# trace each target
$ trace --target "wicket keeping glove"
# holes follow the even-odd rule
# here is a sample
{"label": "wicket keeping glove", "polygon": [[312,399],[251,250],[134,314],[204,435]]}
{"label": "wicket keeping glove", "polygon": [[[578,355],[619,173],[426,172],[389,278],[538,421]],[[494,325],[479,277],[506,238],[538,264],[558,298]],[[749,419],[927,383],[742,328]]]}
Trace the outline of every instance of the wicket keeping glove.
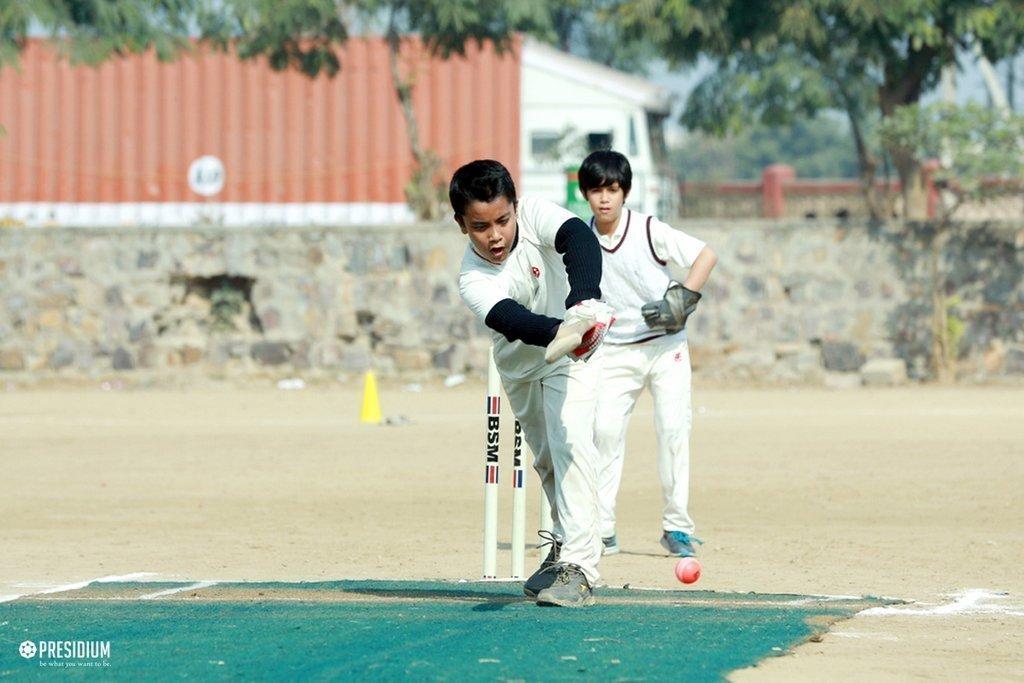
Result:
{"label": "wicket keeping glove", "polygon": [[669,286],[661,300],[646,303],[641,308],[641,312],[649,327],[663,327],[671,334],[685,328],[687,319],[694,311],[702,295],[685,287],[679,283],[673,282]]}

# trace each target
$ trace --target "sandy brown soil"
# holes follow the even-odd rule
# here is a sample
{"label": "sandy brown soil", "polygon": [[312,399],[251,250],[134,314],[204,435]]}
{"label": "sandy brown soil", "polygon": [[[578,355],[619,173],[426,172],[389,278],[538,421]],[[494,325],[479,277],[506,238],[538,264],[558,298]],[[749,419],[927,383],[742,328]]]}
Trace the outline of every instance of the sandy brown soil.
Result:
{"label": "sandy brown soil", "polygon": [[[0,392],[0,595],[32,593],[47,586],[135,572],[153,572],[166,579],[281,580],[352,578],[475,578],[481,571],[483,392],[479,383],[451,389],[428,386],[419,394],[383,387],[384,415],[406,415],[414,424],[395,428],[358,424],[359,388],[156,391],[45,390]],[[915,600],[917,610],[950,603],[950,595],[977,588],[1010,595],[980,601],[973,611],[901,616],[861,616],[838,624],[823,640],[735,675],[735,679],[1014,678],[1024,673],[1024,615],[1024,585],[1024,390],[1008,388],[909,389],[839,392],[819,390],[716,390],[696,387],[692,510],[704,540],[702,590],[885,595]],[[634,418],[620,504],[619,537],[624,553],[604,560],[602,570],[608,585],[676,586],[671,562],[658,547],[660,501],[650,403],[642,402]],[[502,538],[507,540],[510,502],[507,468],[502,480]],[[528,522],[537,521],[537,486],[530,478]],[[507,551],[499,559],[507,572]]]}

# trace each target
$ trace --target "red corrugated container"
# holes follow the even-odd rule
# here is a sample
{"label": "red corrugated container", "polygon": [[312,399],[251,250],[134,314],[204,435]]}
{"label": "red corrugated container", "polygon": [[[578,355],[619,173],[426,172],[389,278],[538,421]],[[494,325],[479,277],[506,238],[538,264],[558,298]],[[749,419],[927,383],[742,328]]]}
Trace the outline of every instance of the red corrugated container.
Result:
{"label": "red corrugated container", "polygon": [[[196,202],[204,200],[189,189],[186,176],[190,161],[207,154],[221,158],[226,169],[226,184],[216,200],[224,202],[296,203],[402,202],[412,166],[406,128],[391,82],[386,44],[380,38],[351,39],[340,52],[342,70],[336,77],[311,79],[297,72],[274,72],[262,61],[242,62],[232,55],[199,50],[172,63],[160,63],[152,53],[109,61],[97,68],[69,65],[42,41],[32,41],[20,57],[20,67],[0,70],[0,123],[7,131],[0,139],[0,202]],[[469,46],[467,58],[431,59],[417,44],[403,53],[403,66],[416,68],[415,106],[423,145],[442,157],[446,174],[471,158],[499,158],[518,176],[519,158],[520,64],[518,44],[502,56],[489,47]]]}

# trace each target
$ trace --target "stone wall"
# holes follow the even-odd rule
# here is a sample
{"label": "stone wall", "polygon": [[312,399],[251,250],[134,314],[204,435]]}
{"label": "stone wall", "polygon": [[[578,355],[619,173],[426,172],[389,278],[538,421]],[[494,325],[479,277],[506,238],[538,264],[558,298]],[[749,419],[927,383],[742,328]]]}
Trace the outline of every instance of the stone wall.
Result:
{"label": "stone wall", "polygon": [[[465,240],[453,224],[380,228],[0,229],[0,379],[29,381],[110,377],[172,381],[183,376],[329,378],[351,376],[373,366],[381,375],[416,380],[462,372],[480,373],[485,366],[488,337],[459,301],[455,279]],[[684,228],[716,247],[721,261],[690,324],[694,365],[710,381],[831,382],[860,377],[868,361],[896,357],[913,378],[927,376],[929,278],[924,249],[928,227],[844,225],[838,223],[692,222]],[[1024,374],[1024,230],[1019,226],[963,226],[944,256],[951,319],[963,325],[961,376],[978,379]]]}
{"label": "stone wall", "polygon": [[[715,246],[722,260],[706,290],[706,299],[690,325],[696,364],[713,377],[775,381],[844,382],[843,374],[857,372],[886,367],[885,360],[899,359],[910,378],[929,378],[931,276],[928,247],[934,234],[932,226],[897,223],[877,226],[833,221],[825,224],[818,222],[717,224],[693,222],[684,228]],[[962,327],[958,377],[978,380],[1007,375],[1024,375],[1024,225],[975,224],[957,226],[940,263],[950,325]]]}

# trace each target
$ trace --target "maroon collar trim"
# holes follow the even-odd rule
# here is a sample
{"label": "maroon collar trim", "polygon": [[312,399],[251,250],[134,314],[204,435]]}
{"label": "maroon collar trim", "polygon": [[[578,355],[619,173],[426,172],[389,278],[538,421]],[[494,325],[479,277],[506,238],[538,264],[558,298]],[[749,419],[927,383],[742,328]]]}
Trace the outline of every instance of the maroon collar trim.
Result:
{"label": "maroon collar trim", "polygon": [[[631,211],[626,208],[627,216],[627,222],[622,235],[619,241],[613,248],[609,249],[601,245],[602,250],[608,253],[615,253],[623,244],[629,230],[631,218]],[[592,216],[591,221],[592,228],[594,224],[594,219]]]}

